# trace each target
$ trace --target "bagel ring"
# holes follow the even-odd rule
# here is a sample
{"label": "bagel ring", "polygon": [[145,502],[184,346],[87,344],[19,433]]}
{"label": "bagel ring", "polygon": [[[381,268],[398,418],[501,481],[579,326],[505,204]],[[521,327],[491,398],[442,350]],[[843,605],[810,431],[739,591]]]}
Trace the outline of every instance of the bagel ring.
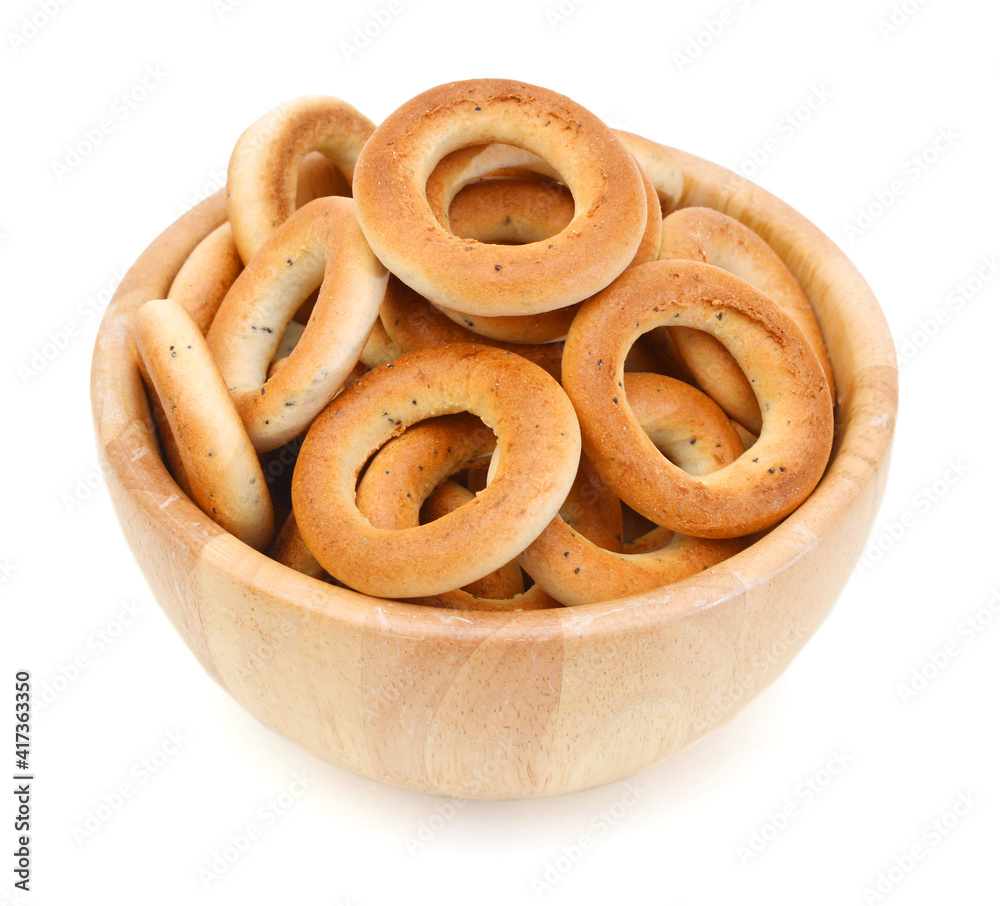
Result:
{"label": "bagel ring", "polygon": [[[568,189],[550,179],[523,176],[519,177],[489,177],[471,182],[457,193],[446,212],[432,207],[442,224],[457,236],[485,243],[518,245],[542,241],[559,232],[572,220],[575,208]],[[437,309],[454,322],[476,334],[503,342],[523,344],[544,344],[564,339],[577,307],[568,306],[553,311],[532,315],[479,317],[444,308]],[[431,183],[447,162],[447,157],[433,172]],[[501,144],[487,147],[510,148]]]}
{"label": "bagel ring", "polygon": [[396,359],[402,354],[403,350],[388,334],[380,316],[375,321],[371,332],[360,356],[361,363],[369,369],[385,364]]}
{"label": "bagel ring", "polygon": [[[218,310],[207,339],[255,447],[261,452],[276,449],[303,431],[340,388],[359,359],[372,330],[384,294],[388,274],[372,254],[357,225],[351,199],[333,197],[314,200],[297,211],[275,231],[237,279]],[[289,354],[286,364],[272,377],[267,379],[267,368],[298,306],[319,285],[321,293],[301,338]]]}
{"label": "bagel ring", "polygon": [[345,101],[325,96],[307,96],[291,100],[271,110],[245,130],[236,143],[229,162],[227,178],[228,215],[237,247],[244,262],[249,263],[273,231],[290,217],[296,208],[300,164],[309,152],[321,152],[335,165],[350,184],[358,156],[376,126]]}
{"label": "bagel ring", "polygon": [[[538,536],[562,505],[572,484],[580,454],[580,432],[573,406],[557,382],[540,368],[511,353],[477,344],[420,349],[370,372],[315,419],[303,443],[293,474],[292,501],[299,529],[309,549],[329,573],[356,590],[383,597],[420,597],[460,588],[506,564]],[[358,476],[371,455],[388,440],[420,420],[467,410],[480,417],[497,435],[498,468],[494,480],[473,503],[427,525],[395,531],[374,528],[359,511],[356,500]]]}
{"label": "bagel ring", "polygon": [[488,176],[470,183],[457,193],[449,209],[447,227],[460,238],[473,238],[484,243],[517,245],[541,241],[561,231],[572,219],[574,212],[573,198],[566,187],[549,179],[531,176],[494,177]]}
{"label": "bagel ring", "polygon": [[214,362],[200,328],[182,304],[172,300],[150,300],[136,314],[135,332],[136,344],[151,383],[162,404],[164,414],[176,443],[193,500],[211,519],[250,546],[261,551],[270,541],[274,528],[273,508],[264,474],[225,383]]}
{"label": "bagel ring", "polygon": [[[166,297],[181,302],[190,312],[204,334],[208,332],[212,321],[225,295],[243,269],[243,261],[237,248],[230,223],[226,221],[198,244],[188,257],[175,277]],[[350,188],[338,170],[319,152],[311,152],[303,159],[298,175],[296,209],[318,197],[349,194]]]}
{"label": "bagel ring", "polygon": [[[608,285],[627,267],[641,244],[647,217],[643,182],[637,164],[605,124],[578,104],[545,89],[508,80],[486,79],[446,84],[417,96],[394,112],[376,129],[358,157],[353,186],[362,230],[376,254],[391,271],[433,303],[474,315],[523,315],[549,311],[579,302]],[[487,245],[458,237],[443,228],[428,208],[425,185],[442,157],[458,148],[491,142],[511,143],[542,156],[560,175],[573,195],[577,213],[567,228],[543,242],[517,246]]]}
{"label": "bagel ring", "polygon": [[[456,211],[455,202],[473,186],[492,173],[515,169],[535,174],[557,185],[565,179],[542,158],[515,146],[494,142],[489,144],[465,147],[446,155],[436,166],[428,179],[425,191],[427,204],[441,226],[458,237],[491,244],[505,241],[499,237],[477,235],[483,227],[455,221],[456,212],[460,218],[464,212],[461,206]],[[647,216],[642,238],[628,267],[655,260],[659,252],[662,221],[657,190],[638,162],[633,158],[642,180]],[[540,242],[567,228],[575,213],[575,199],[570,191],[568,200],[570,205],[566,212],[570,215],[564,223],[559,223],[565,209],[557,209],[542,220],[540,229],[527,229],[527,236],[521,243]],[[537,208],[523,208],[510,218],[516,222],[537,218],[536,209],[549,213],[532,198]],[[489,201],[483,200],[479,204],[488,205]]]}
{"label": "bagel ring", "polygon": [[292,511],[286,518],[281,528],[266,550],[266,555],[280,563],[308,576],[321,580],[327,577],[326,572],[307,548],[298,530],[294,513]]}
{"label": "bagel ring", "polygon": [[[716,538],[737,537],[768,528],[795,509],[813,490],[825,470],[833,440],[833,408],[829,389],[818,360],[792,319],[767,296],[719,267],[676,259],[651,263],[628,270],[609,288],[586,302],[572,325],[564,351],[563,385],[579,413],[585,449],[601,476],[626,504],[657,524],[696,537]],[[708,331],[722,341],[752,383],[764,415],[762,431],[756,444],[731,464],[706,476],[690,476],[668,461],[645,435],[628,405],[624,388],[623,362],[632,343],[644,332],[666,324]]]}
{"label": "bagel ring", "polygon": [[167,298],[180,303],[187,309],[203,334],[207,333],[224,297],[243,269],[243,263],[236,248],[230,224],[225,222],[213,231],[198,244],[180,268],[169,289]]}
{"label": "bagel ring", "polygon": [[[170,286],[166,298],[182,304],[192,317],[202,334],[206,334],[225,295],[243,269],[243,264],[233,240],[230,226],[227,220],[206,236],[191,252],[180,268]],[[193,500],[193,492],[186,475],[178,446],[155,390],[149,394],[152,415],[158,426],[163,453],[168,469],[179,487]]]}
{"label": "bagel ring", "polygon": [[642,137],[622,130],[614,130],[616,136],[636,160],[640,168],[653,186],[658,197],[661,218],[674,210],[680,202],[683,194],[684,185],[683,172],[674,155],[665,146]]}
{"label": "bagel ring", "polygon": [[[519,197],[507,199],[502,195],[504,179],[481,179],[493,171],[514,168],[535,172],[541,177],[552,177],[552,170],[541,158],[512,146],[495,143],[489,145],[464,148],[445,157],[432,172],[426,191],[428,204],[440,224],[458,237],[493,244],[506,241],[510,223],[522,224],[523,244],[543,241],[567,228],[576,211],[572,196],[563,188],[566,207],[550,212],[553,196],[532,197],[525,192]],[[449,318],[475,332],[498,340],[521,343],[545,343],[563,339],[579,305],[573,305],[533,315],[495,316],[474,316],[438,305]],[[657,259],[662,226],[659,201],[652,183],[640,169],[647,208],[646,224],[640,244],[628,267]],[[495,211],[505,203],[510,210],[498,229],[490,229]],[[555,185],[549,178],[545,182],[535,179],[533,183],[543,191]]]}
{"label": "bagel ring", "polygon": [[[585,536],[570,525],[564,525],[553,546],[544,546],[539,538],[518,559],[537,584],[566,606],[614,599],[649,591],[680,580],[739,552],[745,545],[742,539],[713,540],[694,538],[657,527],[635,541],[612,549]],[[658,449],[689,474],[706,475],[737,459],[743,452],[743,445],[723,411],[703,393],[684,383],[659,374],[629,373],[624,376],[625,393],[637,420]]]}
{"label": "bagel ring", "polygon": [[[384,445],[373,458],[357,487],[358,510],[377,528],[402,529],[418,526],[422,512],[433,522],[476,496],[448,478],[475,458],[493,453],[497,437],[478,419],[466,412],[420,422]],[[514,559],[498,570],[464,588],[411,599],[415,603],[465,611],[499,611],[530,610],[559,606],[541,588],[524,591],[520,567]],[[515,570],[521,584],[517,592],[498,587],[488,588],[480,583],[502,571]]]}
{"label": "bagel ring", "polygon": [[[794,277],[771,247],[757,233],[734,218],[710,208],[692,207],[676,211],[663,220],[663,240],[659,257],[664,260],[681,258],[712,264],[740,277],[770,297],[793,318],[819,359],[832,392],[834,385],[832,368],[820,328],[809,302]],[[703,333],[683,328],[668,328],[679,355],[700,385],[734,418],[753,433],[759,433],[761,415],[750,384],[731,357],[717,340]]]}

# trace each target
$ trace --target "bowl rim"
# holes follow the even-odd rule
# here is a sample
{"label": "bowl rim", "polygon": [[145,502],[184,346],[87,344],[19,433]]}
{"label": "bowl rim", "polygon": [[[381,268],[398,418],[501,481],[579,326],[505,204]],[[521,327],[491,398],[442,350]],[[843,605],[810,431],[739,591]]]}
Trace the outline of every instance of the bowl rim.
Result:
{"label": "bowl rim", "polygon": [[[846,344],[847,363],[831,348],[838,388],[837,425],[834,453],[822,480],[807,500],[774,529],[740,553],[695,576],[643,594],[571,607],[513,613],[461,612],[371,597],[305,576],[252,549],[216,525],[178,487],[164,465],[139,370],[131,328],[136,308],[153,295],[143,295],[152,273],[167,287],[192,246],[226,220],[224,188],[180,217],[145,250],[121,282],[102,320],[94,349],[91,374],[91,401],[100,459],[150,520],[178,536],[174,539],[238,585],[252,585],[260,595],[348,627],[371,627],[373,620],[386,631],[431,640],[487,638],[503,628],[533,643],[580,634],[618,633],[687,618],[747,592],[807,554],[865,490],[888,460],[897,411],[898,373],[895,350],[886,319],[871,289],[841,249],[812,223],[780,199],[730,170],[670,147],[682,168],[685,186],[678,208],[701,204],[725,211],[757,231],[772,245],[802,285],[826,333],[829,326]],[[166,524],[163,500],[180,507],[183,517]]]}

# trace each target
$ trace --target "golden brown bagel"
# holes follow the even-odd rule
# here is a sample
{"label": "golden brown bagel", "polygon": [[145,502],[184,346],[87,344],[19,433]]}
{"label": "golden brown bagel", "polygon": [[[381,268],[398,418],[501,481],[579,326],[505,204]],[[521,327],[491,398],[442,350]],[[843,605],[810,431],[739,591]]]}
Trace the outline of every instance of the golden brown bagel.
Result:
{"label": "golden brown bagel", "polygon": [[[584,304],[572,325],[564,350],[563,383],[579,414],[586,452],[603,478],[625,503],[658,524],[696,537],[733,538],[767,528],[786,516],[806,498],[821,478],[830,454],[833,435],[833,410],[828,385],[814,353],[793,321],[771,299],[722,269],[679,259],[655,262],[628,270],[613,285]],[[762,431],[755,447],[721,470],[702,477],[690,476],[664,458],[643,431],[629,407],[624,389],[623,360],[634,339],[655,327],[669,324],[707,331],[722,342],[751,381],[765,417]]]}
{"label": "golden brown bagel", "polygon": [[[310,152],[321,152],[338,168],[349,185],[359,153],[375,128],[373,123],[348,104],[336,98],[324,96],[308,96],[294,99],[274,108],[246,129],[235,145],[228,167],[227,187],[228,214],[237,247],[244,262],[249,263],[273,231],[288,219],[296,209],[300,165]],[[317,174],[316,190],[337,187]]]}
{"label": "golden brown bagel", "polygon": [[[302,446],[293,475],[292,498],[299,529],[309,549],[328,572],[358,591],[389,597],[419,597],[459,588],[504,565],[538,536],[562,505],[572,484],[580,454],[579,428],[573,408],[561,387],[539,367],[511,353],[477,344],[420,349],[370,372],[315,419]],[[355,498],[358,476],[371,455],[390,439],[424,418],[469,410],[494,431],[498,441],[498,466],[495,478],[473,503],[430,524],[396,531],[375,528],[360,512]]]}
{"label": "golden brown bagel", "polygon": [[[660,258],[666,260],[680,258],[712,264],[740,277],[773,299],[798,325],[820,362],[833,394],[834,382],[832,368],[819,325],[808,301],[794,277],[775,252],[757,233],[726,214],[705,207],[692,207],[676,211],[664,219]],[[734,361],[718,341],[704,333],[683,328],[669,328],[678,354],[699,383],[734,418],[753,433],[760,433],[760,411],[749,383]]]}
{"label": "golden brown bagel", "polygon": [[181,459],[194,501],[211,519],[253,548],[264,549],[273,534],[274,520],[272,504],[263,472],[225,383],[214,362],[200,328],[181,304],[172,300],[152,300],[144,304],[136,316],[135,336],[137,348],[162,406]]}
{"label": "golden brown bagel", "polygon": [[[262,452],[275,449],[299,434],[335,395],[357,363],[375,324],[388,276],[367,245],[357,225],[351,199],[332,197],[315,200],[297,211],[273,233],[231,288],[219,309],[208,335],[208,342],[256,448]],[[320,296],[299,341],[291,351],[283,368],[268,379],[267,368],[298,306],[319,285]]]}
{"label": "golden brown bagel", "polygon": [[[522,315],[549,311],[579,302],[610,283],[630,263],[641,242],[647,219],[643,182],[636,163],[613,134],[598,118],[571,100],[536,86],[496,78],[449,83],[422,93],[395,111],[375,131],[358,158],[353,187],[361,226],[376,255],[405,283],[436,304],[474,315]],[[461,147],[499,141],[520,146],[542,157],[558,172],[574,196],[577,214],[565,230],[540,243],[517,246],[495,246],[462,239],[444,229],[427,206],[426,182],[440,159]]]}
{"label": "golden brown bagel", "polygon": [[[695,573],[738,552],[744,545],[742,539],[709,540],[693,538],[658,527],[632,542],[612,547],[584,534],[570,522],[558,535],[552,534],[553,545],[544,548],[541,537],[518,558],[523,567],[541,587],[566,606],[614,599],[658,588]],[[654,445],[678,467],[693,475],[706,475],[736,460],[743,452],[743,445],[724,412],[699,390],[667,376],[645,373],[629,373],[624,376],[624,390],[635,417]],[[601,483],[595,470],[590,481]]]}

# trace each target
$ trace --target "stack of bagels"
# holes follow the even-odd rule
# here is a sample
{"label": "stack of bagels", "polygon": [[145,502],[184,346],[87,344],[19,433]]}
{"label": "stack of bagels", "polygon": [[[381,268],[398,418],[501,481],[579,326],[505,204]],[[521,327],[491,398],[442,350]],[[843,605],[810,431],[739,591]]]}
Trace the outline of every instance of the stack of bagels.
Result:
{"label": "stack of bagels", "polygon": [[834,378],[818,321],[793,275],[762,237],[724,212],[683,206],[684,177],[668,147],[610,128],[577,103],[543,88],[507,80],[482,79],[445,84],[412,98],[377,126],[348,104],[332,97],[304,97],[279,106],[244,131],[232,152],[227,183],[228,220],[195,247],[164,298],[147,301],[136,315],[135,338],[167,465],[178,484],[207,515],[237,538],[297,571],[368,595],[466,611],[520,611],[605,601],[656,589],[719,564],[784,519],[810,495],[826,469],[833,440]]}

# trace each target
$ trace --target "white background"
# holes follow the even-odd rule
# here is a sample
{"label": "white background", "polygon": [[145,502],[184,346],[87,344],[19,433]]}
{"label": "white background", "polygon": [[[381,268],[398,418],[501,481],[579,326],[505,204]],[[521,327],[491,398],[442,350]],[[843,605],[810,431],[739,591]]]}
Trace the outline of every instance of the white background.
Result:
{"label": "white background", "polygon": [[[995,902],[1000,790],[997,741],[1000,616],[997,519],[997,357],[1000,277],[980,264],[1000,254],[997,206],[998,7],[974,0],[906,0],[889,32],[893,0],[639,2],[590,0],[579,5],[537,4],[397,0],[390,21],[367,46],[345,54],[357,28],[387,4],[206,0],[69,2],[48,18],[42,0],[9,0],[0,16],[3,323],[0,340],[3,413],[1,713],[11,728],[14,669],[32,670],[36,699],[31,762],[35,774],[32,903],[352,903],[867,903]],[[322,763],[256,722],[203,673],[154,602],[126,547],[97,472],[88,401],[89,360],[99,314],[120,274],[160,230],[221,181],[232,145],[242,129],[277,103],[308,92],[341,96],[377,122],[416,92],[448,80],[485,75],[519,78],[565,92],[609,122],[730,166],[763,159],[751,177],[795,206],[841,244],[871,282],[903,352],[900,418],[889,489],[874,532],[886,550],[855,574],[826,623],[783,677],[722,729],[687,751],[627,782],[549,800],[458,804],[383,786]],[[12,902],[13,797],[0,796],[0,903]],[[248,852],[208,885],[198,873],[253,823],[261,833]],[[133,793],[94,834],[81,838],[79,829],[126,782]],[[113,127],[97,148],[73,163],[67,151],[105,116]],[[0,728],[0,774],[12,770],[11,730]],[[916,695],[905,692],[915,669],[937,674]],[[596,843],[576,861],[561,857],[585,834]],[[146,77],[149,91],[134,107],[121,102]],[[880,214],[877,201],[897,179],[903,189]],[[422,825],[438,830],[414,850]],[[548,865],[551,890],[535,890]],[[915,845],[922,857],[896,867]],[[779,832],[773,815],[794,811]],[[767,845],[748,857],[756,832]],[[604,833],[601,812],[618,816]],[[938,315],[934,336],[920,324]]]}

